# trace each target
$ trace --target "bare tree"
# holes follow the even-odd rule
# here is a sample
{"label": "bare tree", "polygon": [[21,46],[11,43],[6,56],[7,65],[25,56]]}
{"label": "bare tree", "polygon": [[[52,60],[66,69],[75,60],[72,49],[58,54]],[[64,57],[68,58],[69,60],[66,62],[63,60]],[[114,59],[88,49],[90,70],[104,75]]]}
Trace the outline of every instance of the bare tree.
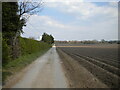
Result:
{"label": "bare tree", "polygon": [[43,4],[42,0],[39,1],[41,2],[30,2],[30,0],[26,0],[28,1],[24,0],[24,2],[19,2],[19,13],[20,17],[25,14],[27,13],[31,15],[41,11],[43,8]]}
{"label": "bare tree", "polygon": [[18,8],[19,12],[18,13],[22,24],[21,25],[20,30],[18,30],[18,33],[17,31],[15,37],[13,37],[13,45],[15,45],[15,42],[17,38],[20,34],[22,32],[23,33],[22,29],[23,25],[24,27],[27,21],[30,16],[31,15],[32,15],[39,12],[43,9],[43,4],[42,0],[39,0],[39,2],[33,2],[31,1],[30,3],[30,0],[25,0],[21,2],[20,0],[18,3],[19,7]]}
{"label": "bare tree", "polygon": [[39,12],[43,9],[43,4],[42,0],[39,0],[39,2],[29,1],[31,0],[26,0],[22,1],[24,0],[21,1],[19,0],[18,5],[20,6],[18,8],[19,12],[18,12],[22,25],[20,29],[21,29],[22,32],[22,26],[26,26],[25,25],[30,16]]}

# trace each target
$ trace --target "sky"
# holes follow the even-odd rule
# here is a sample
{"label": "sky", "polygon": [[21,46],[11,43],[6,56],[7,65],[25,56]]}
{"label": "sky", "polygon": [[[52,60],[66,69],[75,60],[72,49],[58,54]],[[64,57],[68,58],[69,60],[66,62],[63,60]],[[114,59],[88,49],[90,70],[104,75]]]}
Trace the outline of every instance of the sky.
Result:
{"label": "sky", "polygon": [[85,40],[99,40],[103,39],[108,40],[117,40],[118,38],[118,3],[116,2],[85,2],[82,0],[61,0],[59,3],[58,0],[51,0],[51,2],[46,1],[48,0],[43,0],[44,4],[43,8],[40,12],[33,15],[29,18],[26,24],[27,26],[23,28],[24,33],[20,36],[30,38],[28,37],[33,37],[37,40],[40,40],[42,36],[43,33],[45,32],[52,35],[55,39],[56,40],[80,40],[78,41]]}

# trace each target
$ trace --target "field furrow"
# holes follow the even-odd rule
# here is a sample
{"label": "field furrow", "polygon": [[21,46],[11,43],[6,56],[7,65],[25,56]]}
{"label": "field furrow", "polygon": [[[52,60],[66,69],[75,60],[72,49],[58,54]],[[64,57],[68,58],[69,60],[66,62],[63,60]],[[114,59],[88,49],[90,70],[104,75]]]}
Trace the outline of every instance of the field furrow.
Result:
{"label": "field furrow", "polygon": [[83,48],[85,47],[57,47],[67,54],[73,58],[81,65],[84,67],[96,77],[109,87],[119,87],[120,83],[120,66],[119,68],[120,61],[118,59],[118,47],[114,48],[110,47],[112,48],[96,48],[92,47],[92,48],[90,47],[86,48],[88,47]]}

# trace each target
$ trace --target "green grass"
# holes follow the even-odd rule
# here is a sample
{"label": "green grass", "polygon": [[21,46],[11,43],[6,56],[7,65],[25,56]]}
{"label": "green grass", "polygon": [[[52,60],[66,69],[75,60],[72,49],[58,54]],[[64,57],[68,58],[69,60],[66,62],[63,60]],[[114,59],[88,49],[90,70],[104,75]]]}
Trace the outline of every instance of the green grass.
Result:
{"label": "green grass", "polygon": [[31,54],[24,55],[19,57],[18,59],[14,60],[13,60],[6,65],[2,68],[3,70],[2,71],[2,75],[3,73],[2,77],[3,81],[2,79],[3,83],[4,83],[8,77],[21,70],[31,63],[35,60],[42,55],[47,51],[48,51],[49,48],[45,49],[39,52]]}

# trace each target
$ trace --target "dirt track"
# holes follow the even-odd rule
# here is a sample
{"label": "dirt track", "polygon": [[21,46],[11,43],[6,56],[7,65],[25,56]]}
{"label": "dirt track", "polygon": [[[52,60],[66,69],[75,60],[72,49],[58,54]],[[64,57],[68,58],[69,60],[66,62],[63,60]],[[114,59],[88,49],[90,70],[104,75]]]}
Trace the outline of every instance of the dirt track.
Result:
{"label": "dirt track", "polygon": [[41,57],[39,58],[34,62],[22,71],[16,75],[12,77],[14,78],[8,82],[6,86],[4,87],[9,88],[67,88],[68,86],[67,80],[64,74],[63,68],[61,66],[61,62],[59,57],[56,51],[56,47],[52,47],[48,52]]}

